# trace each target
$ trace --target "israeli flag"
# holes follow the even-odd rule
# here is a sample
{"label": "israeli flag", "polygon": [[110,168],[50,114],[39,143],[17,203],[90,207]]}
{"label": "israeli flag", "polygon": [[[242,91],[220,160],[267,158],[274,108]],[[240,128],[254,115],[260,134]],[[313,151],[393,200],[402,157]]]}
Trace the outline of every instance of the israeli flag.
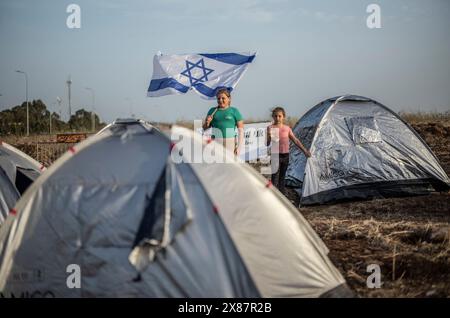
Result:
{"label": "israeli flag", "polygon": [[256,53],[219,53],[216,54],[165,55],[158,54],[154,56],[153,66],[153,75],[147,93],[147,97],[155,97],[173,94],[182,94],[186,93],[190,90],[195,90],[202,98],[211,99],[215,98],[216,91],[221,88],[226,88],[231,91],[235,87],[250,63],[254,60]]}

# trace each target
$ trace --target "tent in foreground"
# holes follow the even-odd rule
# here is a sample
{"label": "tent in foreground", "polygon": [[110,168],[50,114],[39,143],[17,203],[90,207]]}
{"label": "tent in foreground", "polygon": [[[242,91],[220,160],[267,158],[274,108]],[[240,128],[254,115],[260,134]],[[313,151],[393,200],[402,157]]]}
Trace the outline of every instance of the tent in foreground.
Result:
{"label": "tent in foreground", "polygon": [[[249,166],[233,161],[229,163],[190,163],[189,151],[180,148],[180,139],[204,150],[208,147],[220,156],[225,150],[215,142],[204,144],[200,135],[183,128],[173,127],[171,133],[179,142],[175,145],[169,137],[146,123],[139,121],[119,121],[101,133],[77,145],[52,165],[47,173],[37,180],[16,206],[17,214],[9,217],[0,232],[0,290],[3,296],[112,297],[296,297],[347,296],[351,294],[343,278],[327,257],[328,249],[298,211]],[[66,271],[72,263],[81,268],[81,288],[68,288],[67,282],[70,274]],[[178,156],[184,160],[178,164],[173,158]]]}
{"label": "tent in foreground", "polygon": [[394,112],[376,101],[365,97],[350,95],[346,95],[325,100],[308,111],[296,124],[293,131],[311,151],[312,157],[307,160],[299,150],[293,146],[290,155],[290,162],[286,175],[286,185],[297,189],[301,197],[300,204],[317,204],[353,198],[377,198],[391,196],[426,194],[432,191],[449,190],[450,180],[440,165],[437,158],[418,134]]}
{"label": "tent in foreground", "polygon": [[0,141],[0,227],[8,215],[8,214],[14,206],[16,202],[19,198],[31,184],[41,173],[41,170],[45,168],[38,162],[29,156],[5,142]]}

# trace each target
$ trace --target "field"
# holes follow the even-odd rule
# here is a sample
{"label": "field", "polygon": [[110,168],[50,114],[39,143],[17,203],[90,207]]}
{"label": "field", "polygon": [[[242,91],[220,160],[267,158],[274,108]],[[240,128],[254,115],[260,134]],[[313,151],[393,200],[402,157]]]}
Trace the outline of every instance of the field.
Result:
{"label": "field", "polygon": [[[358,201],[322,206],[302,207],[298,210],[305,216],[324,241],[330,250],[329,256],[344,276],[352,289],[361,297],[450,297],[450,193],[436,193],[431,195],[414,197],[381,199],[366,201]],[[419,119],[410,121],[412,125],[426,141],[437,156],[446,173],[450,175],[450,121],[431,121]],[[382,286],[378,289],[367,289],[366,280],[371,273],[366,271],[369,264],[380,264]],[[294,204],[299,200],[295,191],[290,190],[287,195]]]}
{"label": "field", "polygon": [[[304,215],[327,245],[330,251],[330,258],[344,276],[351,288],[361,297],[450,297],[450,193],[436,193],[427,196],[381,199],[366,201],[357,201],[328,205],[299,208],[299,212]],[[411,115],[403,115],[425,140],[437,156],[446,172],[450,175],[450,120],[448,114],[440,117]],[[18,147],[48,165],[54,160],[50,152],[48,156],[42,149],[36,148],[36,144],[48,142],[54,137],[49,136],[22,138],[9,137],[4,140]],[[371,274],[366,271],[369,264],[378,264],[381,269],[381,288],[368,289],[366,279]],[[287,196],[297,207],[299,199],[295,191],[288,190]],[[65,152],[70,145],[64,145],[60,152]]]}

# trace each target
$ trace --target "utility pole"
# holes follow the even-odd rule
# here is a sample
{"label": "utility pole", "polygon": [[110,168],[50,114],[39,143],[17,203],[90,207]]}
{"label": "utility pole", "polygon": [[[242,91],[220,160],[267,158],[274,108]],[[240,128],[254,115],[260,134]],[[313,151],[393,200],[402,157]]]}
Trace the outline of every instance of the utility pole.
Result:
{"label": "utility pole", "polygon": [[29,113],[28,96],[28,77],[26,72],[20,70],[16,70],[17,73],[20,73],[25,75],[26,85],[26,122],[27,136],[29,136]]}
{"label": "utility pole", "polygon": [[91,91],[92,95],[92,104],[91,119],[92,123],[91,128],[92,128],[92,132],[95,132],[95,112],[94,114],[95,108],[95,92],[92,88],[88,87],[87,87],[84,89]]}
{"label": "utility pole", "polygon": [[70,75],[69,76],[69,77],[67,81],[66,82],[66,83],[68,87],[68,99],[69,115],[69,120],[68,118],[69,122],[71,118],[71,85],[72,83]]}

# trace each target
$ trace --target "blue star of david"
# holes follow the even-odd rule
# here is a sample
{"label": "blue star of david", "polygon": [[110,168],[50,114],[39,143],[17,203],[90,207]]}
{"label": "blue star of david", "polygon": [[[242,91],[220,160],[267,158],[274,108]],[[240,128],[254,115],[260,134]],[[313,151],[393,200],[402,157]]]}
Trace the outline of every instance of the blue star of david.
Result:
{"label": "blue star of david", "polygon": [[[191,62],[187,60],[186,61],[186,70],[185,70],[180,74],[187,77],[188,77],[191,85],[192,86],[200,82],[204,82],[208,81],[208,77],[206,77],[214,71],[214,70],[205,67],[204,61],[203,58],[196,63]],[[203,71],[203,75],[198,78],[194,77],[192,73],[191,74],[191,70],[198,68]]]}

